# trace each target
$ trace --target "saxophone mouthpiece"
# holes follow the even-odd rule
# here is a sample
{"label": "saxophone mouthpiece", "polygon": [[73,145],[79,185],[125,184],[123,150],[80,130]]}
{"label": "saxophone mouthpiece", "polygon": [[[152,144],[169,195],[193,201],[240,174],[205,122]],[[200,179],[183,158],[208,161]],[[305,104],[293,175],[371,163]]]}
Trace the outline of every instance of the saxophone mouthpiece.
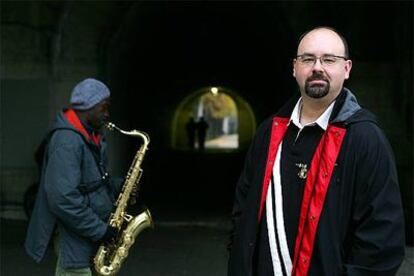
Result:
{"label": "saxophone mouthpiece", "polygon": [[106,121],[105,126],[107,129],[112,131],[116,127],[115,124],[114,124],[111,122],[107,122]]}

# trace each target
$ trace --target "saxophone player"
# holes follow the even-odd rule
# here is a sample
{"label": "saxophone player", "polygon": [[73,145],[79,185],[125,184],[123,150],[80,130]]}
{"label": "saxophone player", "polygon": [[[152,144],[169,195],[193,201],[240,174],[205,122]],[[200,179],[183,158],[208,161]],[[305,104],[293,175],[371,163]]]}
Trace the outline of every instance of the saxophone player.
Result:
{"label": "saxophone player", "polygon": [[43,258],[49,243],[53,240],[58,257],[55,275],[92,275],[91,268],[91,260],[99,244],[113,240],[117,234],[117,229],[107,224],[115,200],[122,186],[122,181],[116,181],[110,178],[106,169],[107,164],[106,145],[102,128],[105,122],[109,119],[110,91],[105,84],[95,79],[89,78],[80,82],[73,88],[70,100],[70,107],[62,110],[57,116],[45,139],[46,144],[41,171],[41,181],[34,208],[29,224],[25,244],[26,251],[36,262],[40,262]]}

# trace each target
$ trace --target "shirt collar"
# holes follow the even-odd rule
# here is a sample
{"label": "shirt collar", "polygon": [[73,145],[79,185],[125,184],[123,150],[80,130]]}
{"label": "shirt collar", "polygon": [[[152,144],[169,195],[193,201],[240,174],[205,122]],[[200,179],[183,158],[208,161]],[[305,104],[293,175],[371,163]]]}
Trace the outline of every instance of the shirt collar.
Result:
{"label": "shirt collar", "polygon": [[332,112],[335,101],[332,102],[324,112],[320,115],[318,119],[313,122],[303,125],[300,122],[300,115],[302,107],[302,98],[299,98],[299,99],[294,108],[289,121],[296,125],[299,129],[301,129],[306,126],[309,126],[317,124],[319,126],[324,130],[326,130],[328,125],[330,116]]}

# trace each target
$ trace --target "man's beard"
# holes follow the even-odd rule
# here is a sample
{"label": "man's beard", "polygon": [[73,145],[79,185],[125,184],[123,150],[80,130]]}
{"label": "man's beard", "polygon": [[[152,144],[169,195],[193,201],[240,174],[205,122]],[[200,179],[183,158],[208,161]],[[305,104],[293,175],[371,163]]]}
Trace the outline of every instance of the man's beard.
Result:
{"label": "man's beard", "polygon": [[[317,98],[321,98],[325,96],[329,93],[330,87],[330,83],[323,75],[319,74],[314,74],[306,80],[305,85],[305,92],[309,97],[319,99]],[[315,84],[311,85],[310,82],[314,80],[322,80],[326,83],[324,84]]]}
{"label": "man's beard", "polygon": [[94,129],[96,131],[102,131],[105,125],[105,124],[108,120],[108,118],[100,117],[96,118],[94,118],[90,120],[89,119],[88,125]]}

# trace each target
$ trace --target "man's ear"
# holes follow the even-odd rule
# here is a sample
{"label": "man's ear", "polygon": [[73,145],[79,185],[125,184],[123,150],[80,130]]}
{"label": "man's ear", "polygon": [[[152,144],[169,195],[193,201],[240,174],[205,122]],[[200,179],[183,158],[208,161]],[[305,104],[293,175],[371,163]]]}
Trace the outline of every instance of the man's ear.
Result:
{"label": "man's ear", "polygon": [[292,64],[293,74],[292,72],[293,77],[296,77],[295,63],[295,59],[292,63]]}
{"label": "man's ear", "polygon": [[347,60],[345,66],[345,79],[349,79],[352,66],[352,62],[351,60]]}

